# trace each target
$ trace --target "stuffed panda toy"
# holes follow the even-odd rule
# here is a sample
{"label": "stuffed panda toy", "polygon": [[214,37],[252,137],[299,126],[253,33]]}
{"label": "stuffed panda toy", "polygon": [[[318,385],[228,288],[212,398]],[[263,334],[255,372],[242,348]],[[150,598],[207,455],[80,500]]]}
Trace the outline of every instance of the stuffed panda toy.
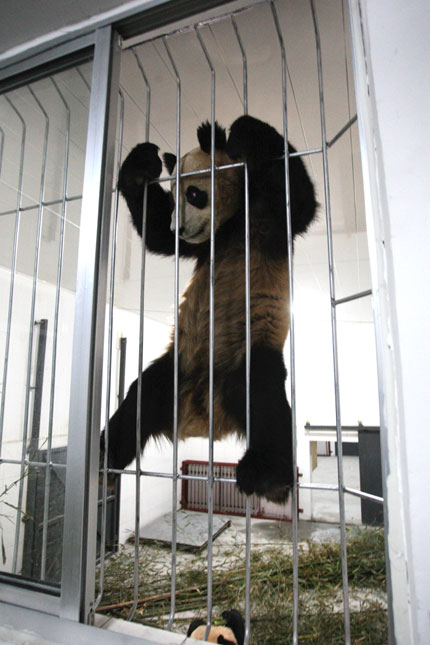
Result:
{"label": "stuffed panda toy", "polygon": [[[210,630],[205,642],[219,643],[227,645],[243,645],[244,641],[245,628],[243,619],[240,613],[235,609],[222,612],[223,625],[214,625],[210,627]],[[206,622],[201,619],[195,619],[190,625],[186,636],[203,641],[206,629]]]}
{"label": "stuffed panda toy", "polygon": [[[238,489],[248,495],[257,494],[277,503],[286,502],[293,479],[291,410],[285,394],[286,369],[283,358],[283,348],[289,329],[289,294],[284,147],[283,137],[271,126],[251,116],[242,116],[233,123],[227,139],[225,130],[216,124],[215,137],[215,163],[217,167],[245,161],[248,168],[250,246],[250,307],[251,329],[250,382],[250,446],[238,464],[236,478]],[[245,241],[245,176],[243,165],[215,171],[214,208],[215,225],[213,407],[214,439],[219,440],[234,432],[244,438],[246,431]],[[208,435],[209,415],[209,302],[211,203],[211,174],[206,173],[181,177],[179,191],[179,255],[195,261],[194,273],[180,304],[178,332],[179,371],[178,422],[178,439]],[[167,257],[175,253],[175,178],[177,158],[170,153],[163,156],[165,166],[173,178],[171,191],[166,191],[155,180],[160,177],[162,165],[157,146],[148,142],[139,144],[129,153],[120,170],[119,189],[126,201],[136,231],[142,236],[143,188],[147,185],[146,246],[150,251]],[[142,376],[141,450],[151,437],[172,437],[174,398],[174,348],[172,340],[165,353],[148,366]],[[122,470],[135,458],[136,440],[137,379],[131,386],[126,397],[109,422],[108,467]],[[316,205],[313,185],[300,157],[291,157],[289,163],[291,216],[293,237],[303,234],[315,217]],[[206,121],[197,130],[198,146],[179,159],[180,174],[211,168],[211,125]]]}

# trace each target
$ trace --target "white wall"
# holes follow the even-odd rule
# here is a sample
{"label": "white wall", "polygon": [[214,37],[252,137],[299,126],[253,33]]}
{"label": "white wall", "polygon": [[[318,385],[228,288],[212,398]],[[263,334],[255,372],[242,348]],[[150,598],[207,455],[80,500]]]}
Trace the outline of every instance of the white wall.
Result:
{"label": "white wall", "polygon": [[[377,169],[369,181],[377,183],[373,196],[375,207],[375,250],[380,269],[375,278],[379,287],[380,310],[388,317],[382,326],[389,331],[382,340],[381,350],[387,365],[396,376],[392,396],[390,392],[390,371],[384,374],[390,408],[385,411],[387,416],[390,468],[388,480],[389,508],[389,540],[394,581],[396,634],[398,643],[428,643],[430,631],[430,554],[427,542],[430,531],[430,516],[428,503],[430,438],[429,428],[428,368],[430,361],[428,286],[429,274],[430,221],[428,199],[430,121],[428,116],[430,105],[430,5],[428,0],[363,0],[362,22],[356,31],[363,29],[366,48],[366,69],[363,73],[370,85],[369,106],[363,115],[363,136],[368,133],[367,145],[370,158],[369,166]],[[406,558],[406,572],[402,574],[403,558]]]}

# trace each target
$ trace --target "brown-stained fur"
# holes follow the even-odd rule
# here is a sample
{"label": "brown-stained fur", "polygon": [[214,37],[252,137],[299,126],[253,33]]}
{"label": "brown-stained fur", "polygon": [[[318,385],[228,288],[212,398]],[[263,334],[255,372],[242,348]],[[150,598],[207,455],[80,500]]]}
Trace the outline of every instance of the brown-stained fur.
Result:
{"label": "brown-stained fur", "polygon": [[[183,439],[192,436],[207,436],[209,407],[208,384],[209,342],[209,258],[194,275],[183,296],[179,316],[179,356],[181,375],[179,417],[179,437]],[[215,270],[214,320],[214,438],[219,439],[237,430],[237,424],[226,413],[218,385],[226,372],[238,368],[244,356],[246,344],[245,337],[246,326],[245,313],[245,247],[238,242],[235,247],[224,249],[216,255]],[[251,244],[250,257],[251,334],[252,344],[259,343],[282,351],[289,328],[289,310],[288,263],[286,258],[275,262],[267,259],[256,244]]]}

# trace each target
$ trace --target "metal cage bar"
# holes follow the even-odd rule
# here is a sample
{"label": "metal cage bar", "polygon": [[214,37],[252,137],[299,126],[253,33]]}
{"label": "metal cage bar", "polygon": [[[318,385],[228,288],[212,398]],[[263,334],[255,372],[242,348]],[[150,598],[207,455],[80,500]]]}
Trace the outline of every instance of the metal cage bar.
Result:
{"label": "metal cage bar", "polygon": [[174,619],[176,606],[175,600],[176,580],[177,534],[177,524],[176,507],[177,501],[178,461],[178,419],[179,365],[179,237],[180,219],[179,206],[180,186],[181,130],[181,103],[182,93],[181,79],[179,74],[166,37],[162,38],[163,43],[171,65],[173,69],[176,85],[176,148],[175,201],[175,265],[174,288],[174,357],[173,410],[173,463],[172,488],[172,536],[171,605],[168,627],[170,629]]}
{"label": "metal cage bar", "polygon": [[207,487],[208,501],[208,533],[207,592],[207,621],[204,639],[208,637],[212,619],[213,597],[213,578],[212,574],[213,562],[212,536],[213,530],[214,480],[214,452],[213,448],[214,436],[214,335],[215,319],[214,315],[215,301],[215,104],[216,76],[214,66],[198,27],[196,27],[195,31],[207,62],[210,70],[211,80],[211,167],[210,202],[211,206],[210,219],[210,255],[209,294],[209,429],[209,467]]}
{"label": "metal cage bar", "polygon": [[19,112],[14,105],[8,95],[4,97],[20,121],[21,127],[21,140],[18,181],[17,188],[17,200],[15,214],[15,221],[10,281],[8,311],[5,348],[3,371],[2,391],[0,413],[0,456],[1,458],[4,426],[4,419],[6,398],[10,344],[12,321],[12,310],[13,306],[17,257],[20,223],[22,200],[23,175],[24,159],[26,140],[26,125],[24,120]]}
{"label": "metal cage bar", "polygon": [[325,111],[321,46],[318,20],[314,0],[310,0],[311,9],[314,28],[317,63],[319,95],[323,164],[325,207],[327,231],[327,241],[329,276],[331,303],[331,317],[332,339],[334,381],[337,443],[338,444],[337,461],[339,496],[339,508],[341,551],[343,600],[344,615],[345,641],[346,645],[350,645],[351,640],[347,556],[345,513],[344,484],[340,401],[337,338],[337,322],[335,300],[334,267],[331,216],[330,187],[329,182],[325,118]]}
{"label": "metal cage bar", "polygon": [[293,474],[294,476],[292,494],[292,526],[293,548],[293,636],[292,640],[294,645],[298,644],[299,585],[298,578],[298,514],[297,491],[298,487],[297,476],[297,440],[296,407],[295,356],[294,297],[293,266],[293,238],[291,218],[290,190],[289,179],[288,127],[287,100],[287,66],[285,49],[281,27],[274,2],[271,2],[271,9],[281,52],[282,72],[283,131],[284,145],[284,165],[287,239],[288,257],[289,285],[290,340],[290,381],[292,424]]}

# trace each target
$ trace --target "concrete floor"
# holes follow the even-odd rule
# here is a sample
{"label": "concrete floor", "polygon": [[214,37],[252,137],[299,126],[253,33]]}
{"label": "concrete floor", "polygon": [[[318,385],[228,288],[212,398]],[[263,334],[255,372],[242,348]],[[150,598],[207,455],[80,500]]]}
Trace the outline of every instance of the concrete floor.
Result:
{"label": "concrete floor", "polygon": [[[316,490],[312,492],[312,520],[333,523],[339,522],[339,503],[337,491],[320,491]],[[337,485],[338,481],[337,468],[337,458],[333,456],[318,457],[317,467],[312,473],[312,483],[333,484]],[[347,487],[360,490],[359,458],[355,456],[343,456],[343,464],[344,482]],[[360,498],[347,494],[345,497],[345,519],[347,524],[353,524],[357,525],[361,524],[361,502]]]}

